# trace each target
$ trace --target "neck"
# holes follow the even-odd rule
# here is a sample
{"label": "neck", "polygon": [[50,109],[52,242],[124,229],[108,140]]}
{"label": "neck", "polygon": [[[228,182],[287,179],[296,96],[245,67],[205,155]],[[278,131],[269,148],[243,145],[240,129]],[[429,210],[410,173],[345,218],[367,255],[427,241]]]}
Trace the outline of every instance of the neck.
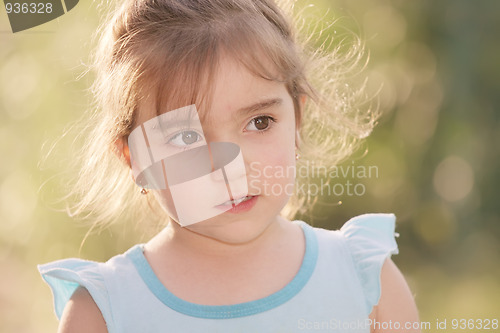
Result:
{"label": "neck", "polygon": [[[191,254],[204,257],[221,257],[228,258],[253,253],[259,249],[264,249],[270,246],[279,246],[281,240],[286,238],[287,232],[292,228],[292,224],[287,220],[280,216],[276,216],[273,220],[262,224],[263,228],[247,232],[243,227],[236,225],[194,225],[186,227],[181,227],[176,221],[171,221],[167,227],[156,237],[150,242],[153,247],[167,251],[172,251],[176,253]],[[248,225],[248,222],[242,222],[242,224]]]}

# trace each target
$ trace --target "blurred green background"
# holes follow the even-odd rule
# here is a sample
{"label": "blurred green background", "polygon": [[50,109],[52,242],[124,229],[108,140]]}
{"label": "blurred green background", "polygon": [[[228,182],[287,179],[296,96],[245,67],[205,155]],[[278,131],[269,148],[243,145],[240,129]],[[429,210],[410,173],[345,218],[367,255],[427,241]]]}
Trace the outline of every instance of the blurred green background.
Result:
{"label": "blurred green background", "polygon": [[[436,319],[500,319],[500,204],[500,60],[500,1],[444,0],[440,1],[366,0],[299,1],[300,5],[315,4],[306,11],[309,21],[338,19],[337,25],[328,29],[329,33],[336,34],[351,30],[361,35],[370,53],[370,61],[366,71],[373,89],[382,88],[379,95],[380,109],[383,113],[378,125],[361,150],[341,166],[376,166],[379,177],[333,179],[338,183],[358,185],[358,190],[365,189],[363,195],[322,196],[312,212],[301,217],[316,226],[337,230],[349,217],[368,212],[392,212],[396,214],[400,253],[393,258],[406,277],[415,296],[422,320],[431,322],[434,332]],[[56,20],[26,31],[12,34],[4,7],[0,9],[0,280],[0,332],[54,332],[57,327],[49,289],[38,275],[35,265],[66,257],[78,257],[102,261],[149,237],[152,229],[138,231],[128,220],[92,236],[80,247],[88,228],[66,215],[57,201],[64,193],[62,176],[68,176],[66,164],[71,158],[73,139],[61,135],[89,107],[91,99],[88,90],[93,75],[82,76],[92,44],[91,37],[98,24],[97,3],[81,1],[72,11]]]}

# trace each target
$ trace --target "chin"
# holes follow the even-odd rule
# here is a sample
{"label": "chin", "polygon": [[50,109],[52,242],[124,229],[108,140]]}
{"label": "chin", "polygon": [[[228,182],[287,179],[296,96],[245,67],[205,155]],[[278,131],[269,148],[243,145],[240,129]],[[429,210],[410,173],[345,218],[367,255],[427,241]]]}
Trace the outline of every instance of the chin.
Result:
{"label": "chin", "polygon": [[265,216],[259,215],[258,217],[253,214],[239,217],[229,215],[227,216],[223,214],[214,218],[185,227],[194,232],[221,242],[236,245],[250,242],[256,239],[265,232],[268,227],[274,222],[277,221],[278,212],[274,215]]}

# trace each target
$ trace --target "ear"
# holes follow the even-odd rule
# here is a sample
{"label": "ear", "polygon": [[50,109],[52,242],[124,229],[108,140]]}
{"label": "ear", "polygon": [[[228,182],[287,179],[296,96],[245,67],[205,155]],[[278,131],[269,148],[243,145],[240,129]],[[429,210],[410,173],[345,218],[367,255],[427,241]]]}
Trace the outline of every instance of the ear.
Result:
{"label": "ear", "polygon": [[116,139],[114,144],[115,148],[115,152],[121,160],[122,159],[131,169],[130,155],[129,148],[125,138],[121,137],[121,138]]}
{"label": "ear", "polygon": [[296,122],[295,127],[296,125],[296,131],[298,132],[301,126],[301,121],[307,99],[308,96],[305,94],[300,94],[296,99],[299,113],[298,120],[296,116]]}
{"label": "ear", "polygon": [[302,110],[304,110],[305,104],[307,100],[307,96],[306,94],[302,94],[301,96],[300,94],[300,100],[299,98],[300,104],[301,111]]}

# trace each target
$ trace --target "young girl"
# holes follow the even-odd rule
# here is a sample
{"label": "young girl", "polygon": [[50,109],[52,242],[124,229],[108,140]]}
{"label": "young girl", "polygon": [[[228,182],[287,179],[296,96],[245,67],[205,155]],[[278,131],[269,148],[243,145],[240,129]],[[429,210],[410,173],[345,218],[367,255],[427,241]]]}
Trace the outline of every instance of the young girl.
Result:
{"label": "young girl", "polygon": [[333,54],[306,58],[282,13],[272,0],[128,0],[121,3],[105,28],[96,60],[98,77],[95,90],[100,110],[91,121],[95,127],[85,148],[88,152],[75,192],[83,194],[76,211],[90,210],[102,223],[128,207],[145,221],[152,219],[166,221],[166,227],[146,244],[140,244],[104,263],[73,259],[62,260],[39,266],[41,274],[54,293],[56,314],[61,321],[59,332],[288,332],[305,331],[366,332],[416,331],[417,310],[405,280],[389,257],[399,251],[394,238],[395,218],[393,214],[370,214],[354,217],[337,232],[314,228],[302,221],[286,219],[307,202],[290,191],[296,180],[292,169],[305,158],[323,163],[337,162],[351,150],[354,142],[363,137],[373,124],[373,117],[353,107],[356,93],[348,94],[342,82],[343,69],[350,64],[341,61]]}

